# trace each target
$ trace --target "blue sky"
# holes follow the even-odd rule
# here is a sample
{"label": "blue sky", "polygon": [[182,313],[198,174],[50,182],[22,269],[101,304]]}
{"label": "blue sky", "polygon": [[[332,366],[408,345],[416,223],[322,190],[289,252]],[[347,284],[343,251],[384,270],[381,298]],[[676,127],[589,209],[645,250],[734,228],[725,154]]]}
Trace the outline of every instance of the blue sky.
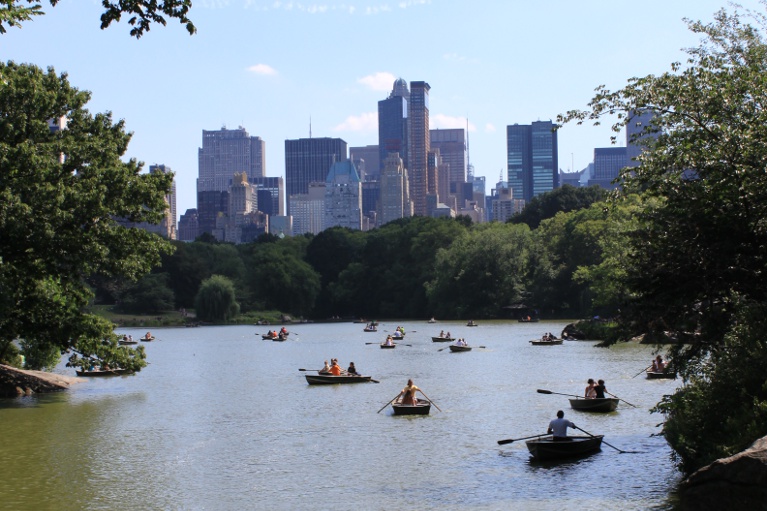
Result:
{"label": "blue sky", "polygon": [[[57,72],[67,72],[72,85],[92,92],[91,112],[111,111],[134,135],[126,156],[151,164],[166,164],[176,172],[179,214],[196,205],[197,150],[202,144],[202,130],[243,127],[266,142],[266,176],[284,176],[284,140],[309,137],[310,118],[313,137],[341,137],[351,146],[377,145],[377,102],[387,96],[396,77],[430,83],[431,128],[464,128],[469,118],[470,158],[476,174],[487,178],[488,190],[506,172],[506,125],[552,119],[570,109],[585,108],[598,84],[618,89],[631,77],[668,72],[671,62],[684,60],[683,48],[696,45],[699,38],[688,30],[682,18],[710,21],[716,11],[729,5],[723,1],[602,0],[525,2],[512,0],[362,0],[324,1],[194,0],[190,15],[199,32],[190,37],[182,25],[170,21],[167,27],[156,26],[139,41],[129,36],[126,22],[99,30],[102,9],[98,0],[64,0],[55,8],[45,5],[46,14],[0,36],[0,59],[54,67]],[[592,160],[594,147],[609,147],[610,128],[568,125],[559,132],[559,166],[566,170],[583,168]],[[739,2],[747,8],[763,10],[757,0]]]}

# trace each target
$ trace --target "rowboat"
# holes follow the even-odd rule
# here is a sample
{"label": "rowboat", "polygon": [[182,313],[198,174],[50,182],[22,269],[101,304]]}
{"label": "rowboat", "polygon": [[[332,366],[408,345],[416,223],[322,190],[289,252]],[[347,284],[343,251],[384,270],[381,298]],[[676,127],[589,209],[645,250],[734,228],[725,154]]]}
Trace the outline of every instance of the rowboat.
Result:
{"label": "rowboat", "polygon": [[138,344],[138,341],[131,341],[119,340],[118,343],[120,345],[134,345]]}
{"label": "rowboat", "polygon": [[555,345],[559,345],[563,344],[563,339],[546,340],[540,339],[535,339],[528,341],[533,345],[538,346]]}
{"label": "rowboat", "polygon": [[346,384],[367,382],[371,381],[372,376],[352,375],[339,375],[339,376],[324,374],[317,374],[313,375],[307,374],[305,376],[308,384]]}
{"label": "rowboat", "polygon": [[380,348],[385,349],[392,349],[396,347],[396,344],[392,344],[388,345],[389,344],[382,343],[381,345],[380,343]]}
{"label": "rowboat", "polygon": [[665,371],[655,371],[647,370],[646,373],[648,379],[675,379],[676,377],[675,373],[664,370]]}
{"label": "rowboat", "polygon": [[135,372],[127,369],[113,369],[107,370],[95,369],[93,370],[76,370],[77,376],[92,377],[96,377],[113,376],[131,374]]}
{"label": "rowboat", "polygon": [[603,437],[603,435],[597,435],[593,436],[575,436],[567,437],[569,440],[558,441],[554,441],[552,436],[526,441],[526,444],[533,458],[538,461],[544,461],[562,459],[579,456],[595,452],[600,450]]}
{"label": "rowboat", "polygon": [[467,324],[466,326],[469,327],[475,327],[479,325],[472,320],[470,320]]}
{"label": "rowboat", "polygon": [[428,415],[431,407],[431,402],[425,399],[420,399],[420,397],[415,405],[397,403],[397,402],[392,403],[392,407],[394,411],[394,415]]}
{"label": "rowboat", "polygon": [[449,337],[442,337],[436,336],[438,337],[432,337],[432,341],[435,342],[451,342],[455,341],[455,338]]}
{"label": "rowboat", "polygon": [[142,342],[150,342],[155,340],[155,338],[154,336],[148,337],[144,337],[146,336],[140,338],[141,343]]}
{"label": "rowboat", "polygon": [[289,334],[285,334],[281,333],[276,336],[276,337],[270,334],[262,334],[262,339],[265,340],[271,340],[280,342],[285,341],[286,341]]}
{"label": "rowboat", "polygon": [[468,346],[450,345],[449,348],[451,352],[464,352],[471,351],[472,347]]}
{"label": "rowboat", "polygon": [[604,413],[616,411],[620,399],[614,398],[594,398],[592,399],[580,398],[569,399],[572,408],[579,411],[598,412]]}
{"label": "rowboat", "polygon": [[377,332],[377,327],[375,326],[367,326],[362,330],[365,332]]}

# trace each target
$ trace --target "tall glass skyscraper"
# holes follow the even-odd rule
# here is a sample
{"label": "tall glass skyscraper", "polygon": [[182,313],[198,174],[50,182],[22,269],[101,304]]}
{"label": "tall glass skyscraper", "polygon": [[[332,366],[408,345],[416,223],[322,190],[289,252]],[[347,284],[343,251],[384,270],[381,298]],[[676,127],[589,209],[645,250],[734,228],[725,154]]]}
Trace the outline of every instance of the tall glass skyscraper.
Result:
{"label": "tall glass skyscraper", "polygon": [[410,182],[410,192],[414,205],[414,214],[427,217],[427,206],[426,197],[429,192],[430,186],[428,179],[429,175],[428,154],[430,150],[429,107],[429,94],[430,88],[429,84],[423,81],[412,81],[410,85],[410,100],[408,104],[409,125],[408,134],[409,145],[407,166]]}
{"label": "tall glass skyscraper", "polygon": [[291,215],[290,197],[296,195],[309,193],[309,183],[318,182],[325,183],[329,171],[334,163],[347,161],[347,144],[344,140],[337,138],[304,138],[306,139],[285,140],[285,181],[288,204],[287,214]]}
{"label": "tall glass skyscraper", "polygon": [[508,186],[511,190],[513,199],[522,199],[527,202],[536,196],[559,187],[558,157],[557,134],[551,121],[537,121],[527,125],[513,125],[507,126],[507,144]]}
{"label": "tall glass skyscraper", "polygon": [[394,83],[392,92],[387,99],[378,102],[379,164],[378,173],[382,170],[387,157],[392,153],[398,153],[406,168],[408,164],[407,156],[408,144],[407,128],[408,118],[408,102],[410,94],[408,90],[407,82],[400,77]]}

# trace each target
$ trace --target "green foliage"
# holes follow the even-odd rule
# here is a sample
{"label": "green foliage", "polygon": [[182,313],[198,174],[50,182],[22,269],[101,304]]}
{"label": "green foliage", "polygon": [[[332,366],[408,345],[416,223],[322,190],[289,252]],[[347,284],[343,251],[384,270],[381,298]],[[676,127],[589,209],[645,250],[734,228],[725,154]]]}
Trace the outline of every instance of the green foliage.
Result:
{"label": "green foliage", "polygon": [[83,339],[77,344],[77,349],[72,348],[74,352],[68,359],[67,366],[87,370],[95,368],[107,368],[115,369],[120,368],[135,372],[139,371],[146,366],[146,353],[143,346],[138,346],[134,348],[125,346],[119,346],[118,341],[119,337],[111,332],[106,338],[100,339],[91,338]]}
{"label": "green foliage", "polygon": [[61,359],[61,350],[56,346],[36,340],[26,340],[24,339],[20,341],[20,352],[24,357],[24,369],[41,370],[52,371]]}
{"label": "green foliage", "polygon": [[203,281],[195,299],[195,305],[197,317],[202,321],[215,322],[224,322],[236,316],[239,312],[239,306],[235,298],[235,289],[231,280],[224,276],[218,275],[214,275]]}
{"label": "green foliage", "polygon": [[293,242],[279,243],[254,244],[249,246],[250,252],[247,256],[248,266],[248,285],[256,300],[262,308],[273,308],[301,316],[311,313],[320,289],[320,277],[309,264],[299,258],[295,251],[296,246]]}
{"label": "green foliage", "polygon": [[[767,128],[767,46],[761,33],[767,25],[764,14],[748,13],[760,28],[744,23],[736,5],[734,15],[720,10],[711,24],[687,21],[690,30],[704,37],[700,46],[687,50],[689,57],[685,64],[673,63],[670,72],[631,79],[627,86],[615,92],[599,87],[588,112],[572,111],[559,118],[559,122],[591,120],[598,124],[603,116],[619,116],[612,128],[617,132],[641,113],[652,112],[652,122],[644,126],[641,141],[645,148],[637,167],[621,173],[624,194],[642,193],[642,202],[633,222],[622,223],[621,235],[626,247],[606,251],[617,260],[610,261],[624,291],[620,323],[626,336],[644,333],[656,336],[671,336],[682,342],[671,349],[672,367],[691,383],[666,400],[662,408],[677,424],[668,424],[667,437],[681,458],[681,466],[685,471],[752,441],[766,432],[753,426],[734,406],[733,393],[749,387],[744,414],[761,417],[762,400],[752,388],[749,373],[738,368],[752,365],[752,357],[761,357],[764,330],[760,323],[754,336],[737,318],[744,308],[757,309],[767,303],[767,176],[765,172]],[[727,389],[717,384],[725,379],[724,367],[728,368]],[[710,420],[698,415],[711,414]]]}
{"label": "green foliage", "polygon": [[559,212],[565,213],[587,208],[596,202],[603,202],[607,197],[607,190],[595,185],[588,187],[576,187],[569,185],[565,185],[559,188],[534,197],[526,204],[522,211],[509,218],[508,223],[518,224],[522,223],[526,224],[532,229],[536,229],[543,220],[552,218]]}
{"label": "green foliage", "polygon": [[120,296],[120,300],[117,307],[117,311],[140,314],[151,314],[174,309],[174,296],[173,292],[169,287],[169,277],[167,273],[160,273],[158,274],[149,274],[122,292]]}
{"label": "green foliage", "polygon": [[[119,0],[115,1],[103,0],[102,4],[105,10],[101,17],[101,28],[105,29],[114,21],[119,22],[124,14],[128,16],[128,22],[131,27],[130,35],[138,39],[150,30],[152,24],[166,25],[166,18],[176,19],[185,26],[190,35],[196,33],[196,28],[187,16],[192,4],[191,0]],[[5,33],[7,27],[20,27],[25,22],[31,20],[35,16],[44,14],[40,0],[4,0],[0,4],[0,34]],[[59,0],[49,0],[52,7],[56,5]]]}
{"label": "green foliage", "polygon": [[[113,125],[110,114],[92,114],[85,109],[90,94],[71,87],[65,74],[57,76],[52,68],[45,72],[34,66],[11,63],[0,65],[0,154],[0,287],[0,347],[15,339],[22,339],[41,347],[48,345],[65,350],[92,339],[106,339],[112,332],[112,324],[83,312],[93,294],[82,277],[94,274],[135,279],[149,271],[171,247],[159,237],[142,230],[123,228],[113,219],[122,217],[135,222],[160,222],[166,209],[164,198],[170,187],[172,175],[140,173],[142,165],[134,160],[122,161],[130,136],[125,132],[123,121]],[[67,118],[67,128],[53,133],[49,128],[48,119]]]}
{"label": "green foliage", "polygon": [[521,301],[528,276],[532,240],[528,226],[492,223],[483,224],[455,239],[449,248],[443,248],[437,252],[433,277],[427,286],[427,294],[434,314],[443,317],[454,317],[463,318],[496,316],[503,307]]}
{"label": "green foliage", "polygon": [[670,396],[666,396],[657,409],[667,415],[664,431],[666,437],[673,446],[684,471],[689,473],[718,459],[732,455],[746,448],[756,439],[767,435],[767,357],[767,304],[745,303],[734,297],[733,302],[738,303],[734,323],[725,335],[724,343],[711,352],[709,358],[687,385]]}

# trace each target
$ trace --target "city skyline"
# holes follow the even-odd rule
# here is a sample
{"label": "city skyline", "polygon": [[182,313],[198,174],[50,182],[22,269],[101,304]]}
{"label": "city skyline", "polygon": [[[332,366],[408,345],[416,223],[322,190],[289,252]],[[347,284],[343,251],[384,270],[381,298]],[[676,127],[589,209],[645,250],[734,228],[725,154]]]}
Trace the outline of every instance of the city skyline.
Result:
{"label": "city skyline", "polygon": [[[112,111],[114,120],[125,119],[126,129],[135,133],[125,156],[152,165],[166,165],[176,173],[178,216],[196,205],[197,158],[201,131],[242,128],[265,142],[265,177],[285,177],[284,141],[310,137],[342,138],[350,148],[378,144],[378,102],[389,96],[395,79],[422,80],[430,84],[430,129],[468,128],[470,159],[477,176],[484,177],[489,189],[506,176],[506,126],[551,120],[570,109],[585,108],[600,83],[615,91],[632,77],[668,72],[672,62],[686,60],[681,48],[695,46],[700,38],[688,30],[682,17],[709,22],[725,2],[706,0],[687,5],[651,0],[638,4],[594,1],[585,6],[562,1],[538,5],[518,5],[514,2],[474,3],[454,1],[404,0],[399,2],[351,0],[341,3],[311,3],[245,0],[196,1],[190,13],[199,33],[191,37],[173,20],[165,27],[157,25],[138,42],[130,37],[125,21],[103,31],[99,29],[100,4],[97,0],[44,5],[45,13],[0,36],[0,58],[66,72],[73,86],[93,92],[87,108],[92,112]],[[593,161],[594,148],[610,147],[610,121],[599,127],[567,125],[558,134],[560,169],[580,171]],[[747,8],[761,10],[758,0],[740,2]],[[437,36],[417,44],[424,32]],[[625,135],[618,134],[619,146],[625,145]]]}

